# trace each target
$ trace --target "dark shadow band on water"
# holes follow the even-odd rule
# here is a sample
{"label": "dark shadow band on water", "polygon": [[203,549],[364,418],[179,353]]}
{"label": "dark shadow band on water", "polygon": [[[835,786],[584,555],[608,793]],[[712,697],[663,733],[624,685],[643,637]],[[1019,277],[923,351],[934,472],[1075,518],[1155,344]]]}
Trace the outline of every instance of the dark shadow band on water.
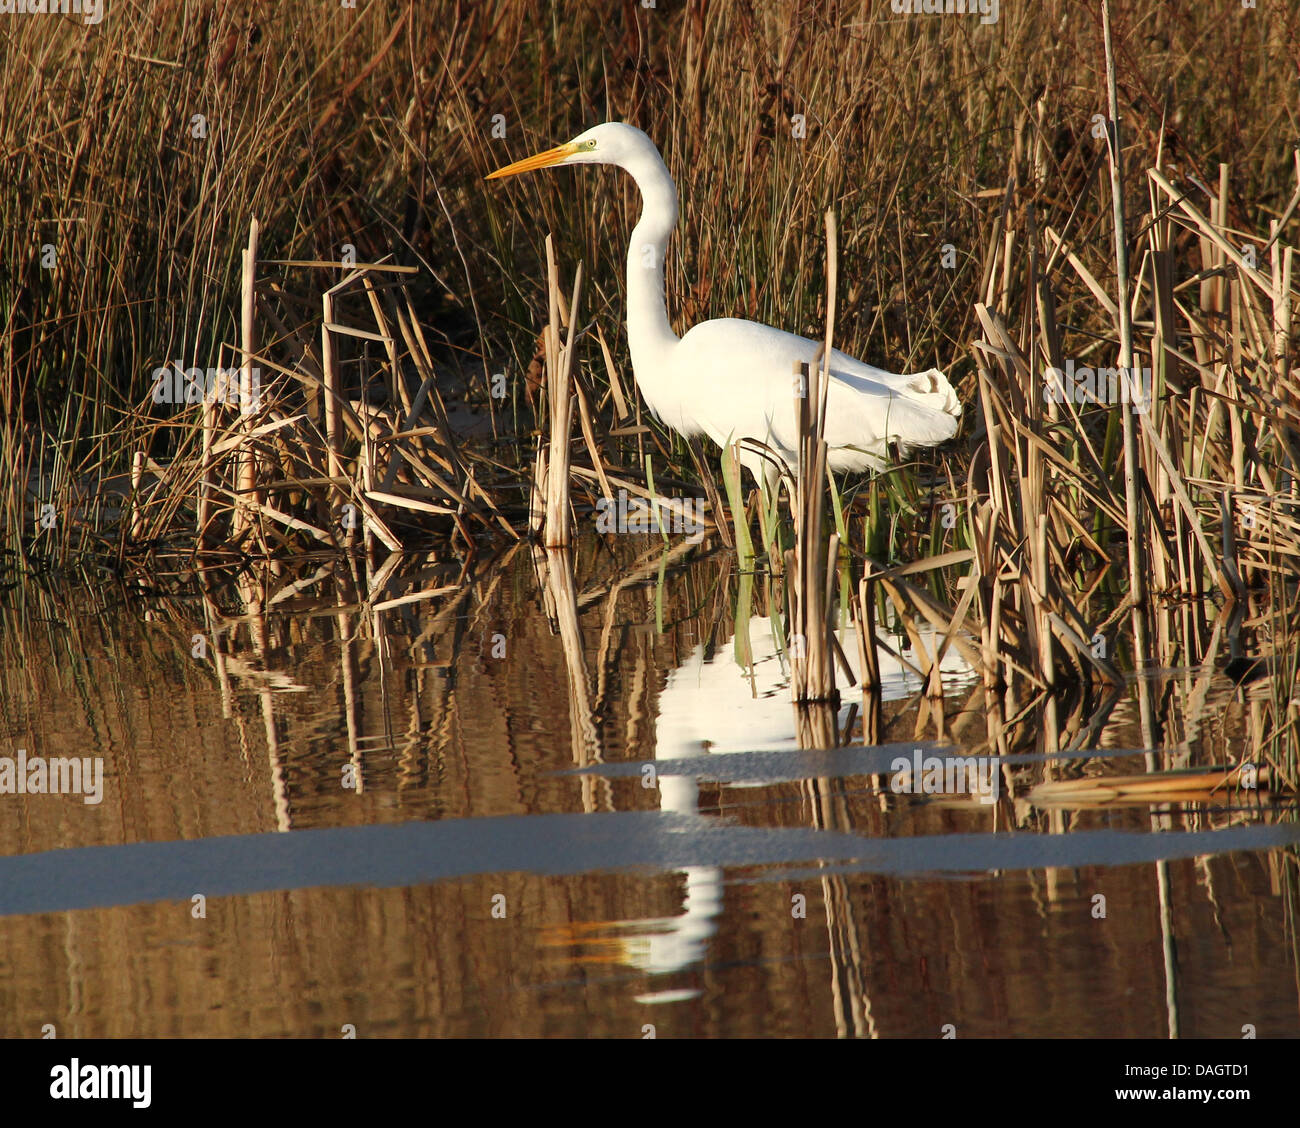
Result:
{"label": "dark shadow band on water", "polygon": [[658,873],[700,866],[808,866],[827,861],[846,871],[901,875],[947,874],[1057,866],[1122,865],[1236,851],[1269,849],[1300,842],[1300,825],[1292,823],[1192,832],[1091,831],[1057,835],[1023,833],[946,835],[883,839],[815,829],[745,827],[714,817],[651,812],[492,817],[337,828],[59,850],[0,858],[0,916],[186,900],[197,894],[216,897],[305,888],[349,886],[399,887],[505,872],[565,875],[637,870]]}

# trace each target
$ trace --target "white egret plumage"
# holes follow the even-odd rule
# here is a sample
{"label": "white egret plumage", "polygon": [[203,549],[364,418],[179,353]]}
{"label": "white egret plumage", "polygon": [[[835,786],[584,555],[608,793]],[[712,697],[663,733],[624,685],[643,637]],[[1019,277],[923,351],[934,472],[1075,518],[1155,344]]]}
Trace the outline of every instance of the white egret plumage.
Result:
{"label": "white egret plumage", "polygon": [[[577,164],[612,164],[630,173],[642,195],[643,211],[631,235],[627,256],[627,334],[635,380],[648,406],[663,423],[687,437],[705,435],[721,446],[747,438],[768,446],[794,467],[798,442],[793,373],[796,364],[819,362],[822,344],[763,324],[732,318],[705,321],[678,337],[671,327],[666,308],[664,258],[666,245],[679,217],[676,187],[654,143],[643,131],[623,123],[604,123],[587,130],[569,142],[493,171],[488,180],[548,167]],[[891,374],[832,349],[824,433],[830,468],[838,472],[880,469],[887,465],[891,443],[903,448],[936,445],[955,435],[962,408],[944,373],[937,369],[908,374]],[[772,475],[760,452],[742,449],[740,458],[756,477]]]}

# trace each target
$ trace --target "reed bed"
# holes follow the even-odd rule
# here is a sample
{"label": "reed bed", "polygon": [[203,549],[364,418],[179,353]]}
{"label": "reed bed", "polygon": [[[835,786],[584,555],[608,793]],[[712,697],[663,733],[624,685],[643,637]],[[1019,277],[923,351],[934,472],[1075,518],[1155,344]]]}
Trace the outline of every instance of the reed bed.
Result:
{"label": "reed bed", "polygon": [[[1017,168],[1016,209],[1030,193],[1059,231],[1099,150],[1091,119],[1101,108],[1099,7],[1055,1],[1006,9],[989,29],[962,20],[897,18],[876,3],[630,7],[614,17],[572,6],[539,23],[534,4],[500,0],[478,6],[373,4],[355,15],[308,11],[291,24],[223,8],[124,10],[89,31],[70,20],[7,20],[1,66],[15,106],[77,107],[33,123],[19,112],[1,121],[0,288],[6,546],[21,559],[58,563],[103,546],[89,531],[120,515],[77,487],[92,468],[128,475],[136,452],[113,437],[141,399],[152,369],[175,358],[208,367],[240,333],[241,258],[251,217],[260,219],[264,257],[336,262],[351,243],[359,260],[421,267],[411,285],[445,394],[490,417],[501,461],[526,468],[534,450],[531,403],[545,281],[541,232],[587,263],[587,307],[617,365],[622,245],[611,233],[628,229],[636,193],[616,176],[590,177],[573,193],[541,182],[490,194],[479,178],[506,158],[568,136],[601,117],[633,120],[662,144],[681,191],[684,219],[669,260],[669,288],[682,324],[726,312],[817,335],[825,302],[819,215],[833,203],[841,218],[840,346],[895,367],[952,366],[978,328],[973,306],[992,209],[1003,206],[998,169]],[[1265,10],[1224,21],[1212,10],[1128,4],[1117,19],[1121,87],[1141,111],[1132,142],[1144,151],[1175,144],[1180,165],[1207,184],[1231,145],[1258,156],[1242,163],[1237,196],[1283,213],[1291,158],[1274,144],[1291,101],[1283,59],[1296,42],[1295,13]],[[611,459],[687,480],[697,475],[688,449],[644,418],[628,383],[618,404],[598,365],[595,411],[629,411],[611,430]],[[877,553],[913,551],[918,515],[895,509],[913,486],[902,480],[881,503]],[[1083,212],[1073,231],[1076,253],[1105,282],[1094,213]],[[1221,111],[1200,95],[1207,81],[1231,95]],[[56,528],[35,530],[42,504],[59,514]],[[967,397],[976,389],[969,361],[956,366]],[[492,396],[495,375],[504,374],[505,399]]]}
{"label": "reed bed", "polygon": [[[851,614],[866,640],[879,622],[940,632],[938,651],[912,650],[936,704],[943,653],[955,646],[983,671],[991,739],[1037,698],[1111,695],[1125,669],[1203,662],[1218,638],[1226,669],[1269,679],[1260,738],[1294,783],[1295,491],[1294,256],[1300,164],[1277,139],[1296,131],[1288,60],[1300,55],[1300,15],[1280,7],[1231,13],[1136,2],[1005,6],[997,23],[898,17],[880,3],[625,6],[615,17],[575,5],[539,23],[534,5],[500,0],[478,6],[373,4],[355,15],[306,11],[292,25],[226,8],[119,14],[90,31],[68,22],[6,22],[0,62],[14,104],[77,107],[37,125],[15,113],[0,121],[0,308],[0,463],[5,558],[17,574],[86,562],[157,576],[177,553],[204,568],[341,548],[381,570],[388,557],[427,541],[467,554],[536,530],[556,545],[582,538],[602,503],[703,491],[710,534],[767,563],[796,636]],[[816,475],[797,488],[789,527],[716,454],[668,434],[641,409],[620,338],[623,239],[640,203],[615,172],[486,189],[485,172],[606,118],[634,121],[659,141],[679,186],[683,218],[667,262],[670,307],[680,328],[708,316],[740,315],[829,340],[828,309],[839,348],[897,370],[945,368],[968,408],[961,438],[865,483],[832,483],[827,513]],[[1046,373],[1137,368],[1152,373],[1145,404],[1045,397]],[[236,370],[237,401],[154,403],[152,373],[165,365]],[[816,217],[838,214],[836,293]],[[801,676],[797,697],[829,700],[835,680]],[[566,297],[557,260],[585,264]],[[1144,703],[1154,747],[1160,703]]]}
{"label": "reed bed", "polygon": [[[0,72],[13,110],[0,121],[0,569],[0,642],[24,671],[46,632],[77,675],[22,677],[33,715],[89,676],[114,572],[150,619],[144,662],[210,680],[243,751],[265,742],[274,825],[288,831],[310,810],[319,724],[283,690],[328,685],[347,727],[329,776],[384,807],[427,789],[434,818],[481,756],[518,802],[517,735],[549,730],[551,702],[535,686],[566,683],[573,766],[589,770],[624,748],[657,751],[645,732],[665,670],[729,637],[738,662],[749,663],[749,617],[766,614],[785,643],[798,740],[804,747],[936,737],[1001,759],[1002,800],[976,811],[994,825],[1059,833],[1086,811],[1146,806],[1153,829],[1206,829],[1290,817],[1300,773],[1300,407],[1294,323],[1300,170],[1294,90],[1300,16],[1292,7],[1058,0],[1003,6],[999,21],[898,16],[881,0],[565,5],[376,1],[357,10],[306,6],[289,20],[216,3],[117,6],[100,26],[17,18],[0,23]],[[636,123],[661,145],[684,209],[667,264],[670,311],[679,330],[710,316],[741,316],[793,330],[893,370],[945,369],[967,408],[958,440],[864,481],[836,482],[825,471],[825,364],[809,368],[787,510],[742,479],[738,458],[672,436],[642,409],[621,336],[623,252],[640,201],[618,173],[561,173],[488,190],[484,173],[608,118]],[[848,884],[823,875],[840,1032],[874,1030]],[[802,817],[820,829],[896,831],[884,777],[871,797],[833,778],[801,781]],[[583,811],[657,803],[646,777],[617,796],[611,777],[581,776]],[[1136,730],[1145,772],[1064,755]],[[514,571],[525,539],[553,640],[529,628]],[[660,498],[704,494],[705,534],[679,537],[663,519]],[[1296,851],[1269,851],[1266,864],[1295,943]],[[889,649],[922,690],[885,715],[878,660]],[[631,502],[652,514],[636,539],[602,533],[599,516]],[[956,649],[981,677],[961,703],[946,695],[941,668]],[[856,636],[862,699],[840,712],[846,628]],[[61,568],[89,595],[74,611],[32,578]],[[1157,863],[1167,967],[1172,967],[1168,863]],[[302,672],[282,665],[289,646],[323,642]],[[489,734],[473,757],[460,744],[467,730]],[[1058,869],[1046,868],[1043,896],[1055,901]]]}
{"label": "reed bed", "polygon": [[[1226,659],[1235,662],[1244,643],[1240,623],[1254,623],[1248,648],[1258,662],[1286,660],[1275,648],[1293,636],[1300,541],[1297,537],[1292,314],[1296,296],[1291,270],[1293,254],[1273,223],[1267,231],[1246,231],[1227,222],[1230,170],[1221,166],[1215,192],[1188,181],[1175,187],[1159,164],[1146,169],[1147,208],[1126,218],[1133,231],[1130,247],[1119,224],[1116,244],[1136,257],[1131,280],[1114,297],[1073,251],[1070,232],[1036,224],[1034,201],[1026,201],[1017,227],[1010,207],[989,245],[986,300],[975,304],[982,331],[973,346],[979,384],[974,450],[962,505],[971,563],[947,609],[916,589],[888,591],[898,610],[957,634],[973,609],[987,688],[1019,704],[1071,681],[1121,682],[1118,663],[1139,672],[1202,663],[1209,652],[1210,625],[1220,617],[1236,622]],[[1280,679],[1272,707],[1275,732],[1286,735],[1285,777],[1296,786],[1293,684]],[[1145,718],[1153,747],[1161,740],[1155,715]],[[1057,373],[1082,377],[1062,395]],[[1252,268],[1241,248],[1268,253]],[[1137,369],[1143,374],[1126,385],[1123,373]],[[1300,162],[1292,197],[1300,200]]]}
{"label": "reed bed", "polygon": [[[361,547],[372,566],[378,549],[398,553],[412,530],[423,540],[432,530],[470,552],[480,538],[518,536],[481,481],[499,478],[500,470],[459,443],[430,364],[428,346],[402,279],[412,269],[391,264],[258,262],[258,224],[253,222],[245,251],[239,367],[219,368],[217,380],[207,381],[199,368],[162,372],[163,395],[177,408],[165,422],[149,419],[143,404],[126,441],[138,441],[131,484],[129,539],[122,552],[134,561],[161,551],[177,552],[189,540],[179,535],[193,520],[193,552],[277,558],[304,550]],[[304,324],[302,309],[283,285],[257,283],[258,270],[333,270],[343,277],[319,295],[319,316]],[[151,447],[169,451],[164,462],[152,457]]]}

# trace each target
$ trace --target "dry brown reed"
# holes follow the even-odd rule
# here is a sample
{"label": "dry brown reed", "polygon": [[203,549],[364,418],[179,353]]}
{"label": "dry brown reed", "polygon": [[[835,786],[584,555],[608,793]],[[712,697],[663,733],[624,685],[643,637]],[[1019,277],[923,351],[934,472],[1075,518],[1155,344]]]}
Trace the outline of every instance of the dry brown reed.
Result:
{"label": "dry brown reed", "polygon": [[827,211],[825,219],[828,251],[828,277],[825,333],[820,354],[812,365],[797,365],[795,408],[799,429],[799,446],[792,514],[796,537],[786,574],[790,652],[791,691],[797,706],[817,702],[838,705],[839,696],[835,686],[833,651],[835,645],[833,603],[839,548],[838,534],[824,535],[828,450],[824,432],[834,330],[837,277],[837,227],[834,212]]}
{"label": "dry brown reed", "polygon": [[[472,552],[476,536],[517,536],[480,479],[500,473],[457,442],[431,367],[428,348],[409,294],[399,281],[376,285],[374,279],[410,276],[414,269],[389,263],[265,262],[262,267],[334,269],[344,276],[320,295],[319,347],[312,347],[310,332],[294,323],[295,304],[278,285],[264,292],[255,284],[257,225],[253,223],[245,256],[246,276],[241,362],[236,381],[174,380],[183,401],[167,422],[141,421],[133,438],[144,447],[161,446],[177,452],[164,463],[140,453],[150,478],[133,489],[132,553],[182,549],[176,520],[192,499],[200,548],[273,557],[310,547],[339,549],[361,538],[373,564],[373,541],[396,553],[413,532],[418,541],[437,528]],[[255,348],[258,315],[272,327],[267,347]],[[344,381],[344,368],[357,373],[355,387]]]}
{"label": "dry brown reed", "polygon": [[[1275,756],[1294,746],[1294,601],[1300,530],[1295,504],[1299,390],[1294,377],[1296,154],[1276,142],[1294,123],[1286,59],[1300,41],[1296,14],[1280,6],[1227,20],[1210,5],[1006,4],[997,25],[893,18],[867,3],[596,9],[540,29],[531,4],[506,0],[490,5],[375,6],[348,27],[314,10],[291,26],[222,9],[200,26],[126,8],[88,38],[68,25],[6,24],[0,63],[13,104],[77,106],[37,128],[19,113],[0,120],[0,307],[0,470],[6,558],[27,569],[91,553],[157,574],[166,550],[232,562],[354,544],[374,569],[384,553],[430,536],[461,549],[526,528],[535,426],[576,407],[583,438],[567,474],[573,514],[623,488],[634,498],[681,488],[708,463],[642,415],[617,341],[623,240],[640,202],[625,180],[593,177],[572,193],[537,183],[485,198],[479,177],[505,159],[610,117],[640,124],[662,145],[684,207],[667,274],[677,324],[733,314],[815,335],[828,297],[815,216],[833,206],[842,222],[835,336],[846,351],[897,369],[947,368],[969,408],[963,441],[872,483],[848,513],[845,545],[863,570],[857,618],[936,627],[937,651],[914,656],[934,696],[942,652],[960,646],[983,668],[991,740],[1036,697],[1115,685],[1122,665],[1202,661],[1220,641],[1229,663],[1260,663],[1274,675],[1258,733]],[[587,264],[583,299],[598,330],[599,358],[566,310],[573,393],[533,406],[547,354],[539,229]],[[171,358],[262,373],[257,409],[206,401],[161,411],[147,400],[144,375]],[[1119,369],[1129,359],[1153,373],[1148,409],[1043,398],[1045,368]],[[712,471],[702,475],[712,520],[727,526]],[[478,415],[493,438],[480,445],[461,432]],[[1219,608],[1243,607],[1233,629],[1217,635]]]}

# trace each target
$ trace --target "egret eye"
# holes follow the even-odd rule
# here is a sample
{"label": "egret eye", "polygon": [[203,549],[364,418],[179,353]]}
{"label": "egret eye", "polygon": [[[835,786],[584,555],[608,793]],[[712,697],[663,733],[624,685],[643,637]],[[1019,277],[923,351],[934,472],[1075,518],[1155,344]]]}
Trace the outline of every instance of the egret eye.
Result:
{"label": "egret eye", "polygon": [[580,148],[584,150],[593,150],[596,146],[596,142],[593,138],[583,142],[582,141]]}

